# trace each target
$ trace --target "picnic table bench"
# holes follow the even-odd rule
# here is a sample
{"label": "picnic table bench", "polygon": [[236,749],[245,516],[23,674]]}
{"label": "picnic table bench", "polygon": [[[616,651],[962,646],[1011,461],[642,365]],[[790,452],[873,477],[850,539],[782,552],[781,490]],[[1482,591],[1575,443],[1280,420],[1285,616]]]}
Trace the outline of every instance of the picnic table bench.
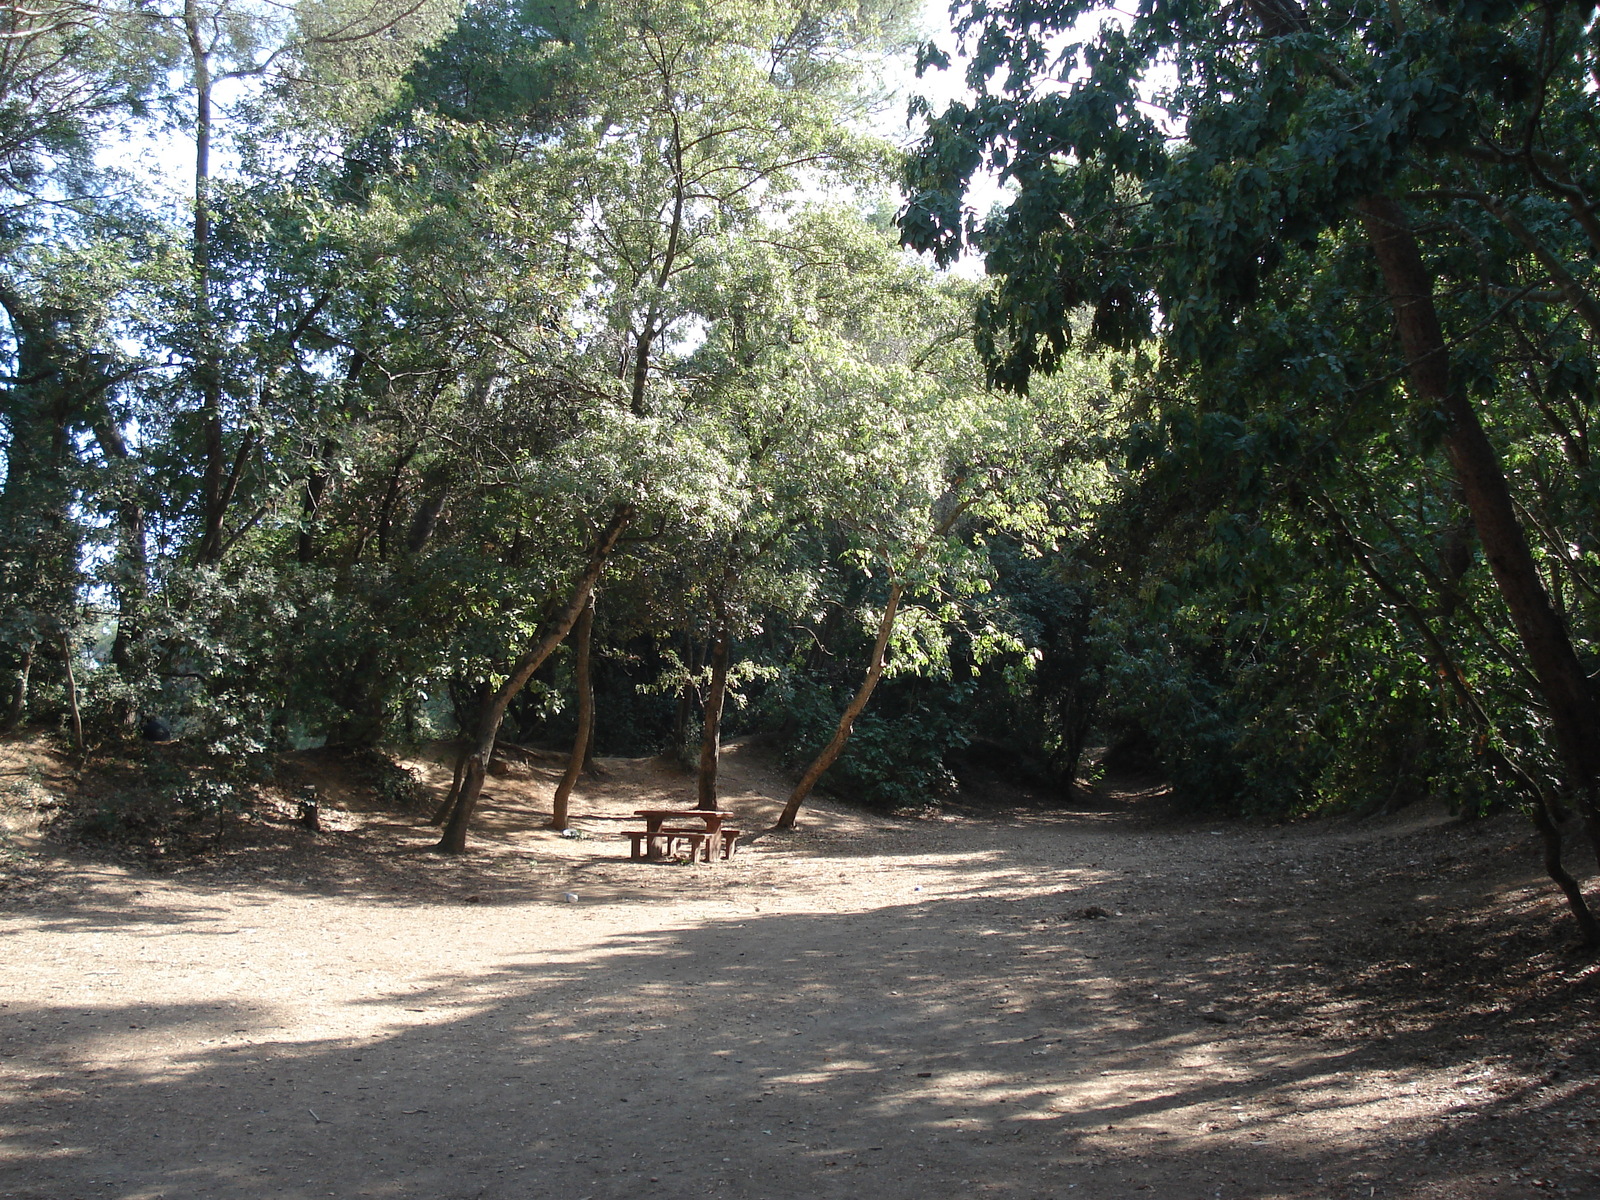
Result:
{"label": "picnic table bench", "polygon": [[[718,810],[649,809],[636,811],[635,815],[645,818],[646,829],[642,831],[624,831],[623,835],[631,839],[631,858],[656,860],[674,856],[679,844],[688,847],[690,860],[700,859],[709,862],[715,857],[727,859],[733,856],[741,830],[727,827],[725,823],[734,813]],[[684,824],[691,819],[700,821],[698,825]]]}

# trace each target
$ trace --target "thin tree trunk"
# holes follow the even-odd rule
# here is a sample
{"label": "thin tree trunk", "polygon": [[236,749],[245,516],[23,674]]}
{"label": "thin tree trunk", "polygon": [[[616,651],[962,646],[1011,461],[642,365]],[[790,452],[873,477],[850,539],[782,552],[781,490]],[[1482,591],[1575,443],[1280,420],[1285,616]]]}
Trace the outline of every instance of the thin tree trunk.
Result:
{"label": "thin tree trunk", "polygon": [[[799,810],[823,773],[837,760],[848,740],[854,723],[866,706],[885,668],[887,644],[906,581],[904,575],[891,586],[866,677],[842,716],[833,738],[806,770],[791,795],[774,828],[781,831],[793,828]],[[973,501],[969,499],[953,505],[947,516],[936,526],[927,540],[917,547],[911,558],[908,569],[921,561],[936,540],[947,535]],[[966,475],[962,474],[952,483],[950,494],[956,494],[966,481]]]}
{"label": "thin tree trunk", "polygon": [[593,696],[590,675],[590,652],[594,613],[594,598],[591,590],[588,603],[576,624],[574,632],[576,656],[575,677],[578,705],[578,722],[572,750],[564,773],[555,791],[552,804],[552,817],[548,828],[565,831],[569,825],[569,801],[587,756],[593,722]]}
{"label": "thin tree trunk", "polygon": [[[436,826],[442,825],[450,814],[459,795],[467,760],[472,748],[458,695],[452,685],[451,696],[458,728],[457,747],[451,787],[446,796],[430,817],[429,823]],[[478,685],[473,703],[480,709],[491,693],[490,683],[486,680]]]}
{"label": "thin tree trunk", "polygon": [[61,636],[61,643],[73,740],[75,748],[81,752],[84,748],[84,738],[78,694],[73,666],[70,639],[64,631]]}
{"label": "thin tree trunk", "polygon": [[1534,797],[1529,813],[1543,843],[1546,873],[1563,893],[1586,946],[1600,945],[1600,930],[1578,882],[1565,870],[1562,860],[1562,840],[1545,787],[1506,753],[1495,747],[1499,732],[1423,612],[1399,587],[1380,572],[1370,553],[1370,548],[1358,538],[1341,512],[1325,497],[1323,505],[1354,552],[1359,566],[1372,582],[1407,615],[1428,646],[1430,664],[1454,694],[1479,733],[1487,735],[1486,755],[1492,765],[1497,763]]}
{"label": "thin tree trunk", "polygon": [[848,740],[854,723],[866,706],[886,666],[886,650],[904,586],[903,579],[891,585],[885,610],[880,622],[872,656],[865,679],[841,717],[832,739],[808,767],[795,787],[774,828],[781,830],[793,828],[798,811],[822,775],[840,756]]}
{"label": "thin tree trunk", "polygon": [[1600,784],[1600,730],[1594,697],[1564,626],[1551,603],[1530,552],[1499,460],[1470,401],[1451,379],[1449,353],[1433,301],[1433,281],[1402,209],[1391,197],[1373,195],[1357,205],[1384,279],[1405,355],[1409,382],[1420,396],[1438,405],[1450,424],[1443,441],[1492,572],[1546,701],[1556,740],[1572,774],[1589,838],[1600,862],[1600,808],[1595,791]]}
{"label": "thin tree trunk", "polygon": [[[149,588],[149,570],[146,549],[146,513],[136,484],[126,477],[133,463],[126,441],[109,411],[101,411],[93,425],[96,440],[106,460],[115,462],[124,476],[117,486],[116,519],[119,530],[116,571],[111,588],[117,602],[116,629],[109,655],[124,685],[136,684],[142,672],[143,607]],[[137,723],[137,705],[128,699],[116,703],[117,721],[130,729]]]}
{"label": "thin tree trunk", "polygon": [[692,711],[692,691],[687,682],[679,691],[673,726],[673,746],[675,751],[684,745],[687,735],[688,721]]}
{"label": "thin tree trunk", "polygon": [[33,648],[29,647],[22,652],[22,660],[12,698],[5,719],[3,729],[8,731],[19,726],[25,716],[33,655]]}
{"label": "thin tree trunk", "polygon": [[700,665],[701,648],[698,642],[685,634],[686,642],[684,660],[691,678],[680,688],[674,720],[671,750],[673,758],[687,768],[687,732],[697,690],[696,686],[691,682]]}
{"label": "thin tree trunk", "polygon": [[570,631],[580,617],[612,551],[637,512],[632,504],[619,504],[598,539],[567,600],[539,641],[521,656],[502,685],[481,705],[471,752],[466,759],[462,782],[453,808],[436,849],[444,853],[463,853],[471,816],[486,777],[487,769],[507,706]]}
{"label": "thin tree trunk", "polygon": [[[325,436],[320,444],[317,456],[308,473],[302,492],[301,526],[297,539],[296,560],[302,564],[314,561],[318,553],[316,531],[322,504],[332,477],[333,461],[338,445],[332,436]],[[364,349],[356,348],[352,352],[344,374],[345,384],[352,386],[356,383],[365,367],[367,359]],[[301,326],[309,326],[314,312],[321,308],[321,300],[302,322]]]}
{"label": "thin tree trunk", "polygon": [[197,342],[195,348],[196,380],[201,399],[201,420],[204,464],[201,483],[202,534],[195,554],[198,563],[213,563],[222,556],[224,496],[227,475],[222,417],[220,368],[214,338],[214,320],[210,295],[210,154],[213,118],[211,48],[205,44],[202,29],[203,18],[196,0],[185,0],[183,17],[196,88],[194,186],[191,252]]}
{"label": "thin tree trunk", "polygon": [[687,196],[682,133],[676,115],[673,115],[674,201],[666,245],[659,271],[655,279],[655,291],[640,329],[632,362],[631,407],[635,415],[644,416],[652,347],[655,340],[662,332],[661,297],[675,270],[683,226]]}
{"label": "thin tree trunk", "polygon": [[1492,196],[1480,193],[1476,198],[1481,206],[1498,220],[1538,260],[1571,308],[1595,335],[1600,335],[1600,306],[1573,275],[1566,264],[1507,206]]}
{"label": "thin tree trunk", "polygon": [[322,503],[331,479],[331,462],[337,447],[332,437],[325,437],[320,447],[318,459],[309,471],[302,490],[300,527],[296,545],[296,562],[309,565],[317,557],[316,528]]}
{"label": "thin tree trunk", "polygon": [[1600,947],[1600,928],[1577,881],[1565,868],[1562,861],[1562,840],[1560,830],[1550,811],[1548,802],[1541,791],[1531,809],[1533,822],[1541,837],[1544,863],[1547,873],[1564,894],[1570,911],[1579,927],[1584,946],[1591,949]]}
{"label": "thin tree trunk", "polygon": [[725,606],[719,598],[717,602],[718,618],[710,660],[711,672],[705,708],[697,775],[697,809],[713,812],[717,807],[717,780],[720,762],[720,728],[726,693],[729,659],[729,627]]}
{"label": "thin tree trunk", "polygon": [[582,770],[584,774],[594,778],[599,778],[605,775],[597,762],[596,754],[597,728],[598,724],[594,708],[592,677],[589,689],[590,701],[590,713],[589,732],[585,743]]}
{"label": "thin tree trunk", "polygon": [[471,748],[464,734],[460,740],[453,773],[452,783],[443,801],[438,805],[429,818],[429,824],[437,826],[442,825],[452,810],[459,795],[465,772],[466,761],[470,754]]}

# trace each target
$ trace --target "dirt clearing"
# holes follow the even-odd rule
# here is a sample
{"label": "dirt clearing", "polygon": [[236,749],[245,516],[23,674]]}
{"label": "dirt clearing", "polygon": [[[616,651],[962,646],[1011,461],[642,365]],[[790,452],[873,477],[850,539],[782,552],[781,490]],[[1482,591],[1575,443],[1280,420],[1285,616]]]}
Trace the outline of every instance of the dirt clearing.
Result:
{"label": "dirt clearing", "polygon": [[[0,890],[0,1196],[21,1200],[593,1197],[927,1197],[1418,1198],[1600,1197],[1596,965],[1576,955],[1520,826],[1512,819],[1457,826],[1438,818],[1270,829],[1170,821],[1151,797],[1111,796],[1097,811],[1049,812],[1020,805],[944,818],[890,821],[820,802],[794,835],[761,837],[729,864],[632,864],[620,831],[632,809],[688,799],[693,782],[656,762],[607,760],[610,777],[580,789],[576,839],[539,829],[552,772],[536,765],[493,781],[478,854],[459,862],[427,855],[428,828],[331,790],[330,833],[281,829],[281,842],[165,869],[66,855],[12,823]],[[770,824],[783,789],[752,751],[728,758],[726,803],[750,832]]]}

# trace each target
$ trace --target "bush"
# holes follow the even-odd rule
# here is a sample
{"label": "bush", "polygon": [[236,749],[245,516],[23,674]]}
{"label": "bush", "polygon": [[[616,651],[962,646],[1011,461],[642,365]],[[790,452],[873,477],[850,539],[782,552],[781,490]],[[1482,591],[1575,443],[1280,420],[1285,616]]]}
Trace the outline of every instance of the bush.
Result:
{"label": "bush", "polygon": [[[920,807],[955,791],[955,779],[945,765],[946,754],[970,742],[965,710],[973,685],[909,679],[882,684],[874,694],[872,707],[857,719],[844,753],[823,777],[822,784],[833,792],[879,808]],[[786,687],[777,690],[784,705],[788,738],[787,760],[798,766],[809,762],[832,737],[849,694],[841,699],[819,683],[791,679]]]}

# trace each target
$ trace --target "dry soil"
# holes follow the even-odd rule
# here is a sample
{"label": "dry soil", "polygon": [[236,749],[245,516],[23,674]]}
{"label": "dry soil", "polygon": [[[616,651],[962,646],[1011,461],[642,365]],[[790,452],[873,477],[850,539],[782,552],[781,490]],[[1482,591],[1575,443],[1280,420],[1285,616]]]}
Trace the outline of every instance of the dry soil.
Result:
{"label": "dry soil", "polygon": [[[1174,819],[1155,790],[1126,789],[1069,812],[1001,792],[983,806],[896,820],[822,800],[792,835],[760,835],[729,864],[630,863],[621,831],[635,808],[687,801],[692,781],[658,761],[612,760],[578,792],[576,839],[542,829],[553,770],[544,762],[492,781],[475,853],[461,861],[431,855],[422,819],[384,810],[314,754],[292,768],[324,786],[329,830],[313,836],[269,815],[199,858],[156,864],[60,844],[31,830],[25,814],[78,783],[64,764],[12,744],[0,760],[13,803],[0,876],[0,1197],[147,1200],[787,1197],[1247,1200],[1337,1197],[1474,1200],[1556,1195],[1600,1197],[1597,964],[1576,952],[1522,827],[1512,818],[1463,824],[1417,812],[1378,822],[1264,827]],[[770,825],[785,783],[754,750],[732,751],[725,802],[752,834]]]}

